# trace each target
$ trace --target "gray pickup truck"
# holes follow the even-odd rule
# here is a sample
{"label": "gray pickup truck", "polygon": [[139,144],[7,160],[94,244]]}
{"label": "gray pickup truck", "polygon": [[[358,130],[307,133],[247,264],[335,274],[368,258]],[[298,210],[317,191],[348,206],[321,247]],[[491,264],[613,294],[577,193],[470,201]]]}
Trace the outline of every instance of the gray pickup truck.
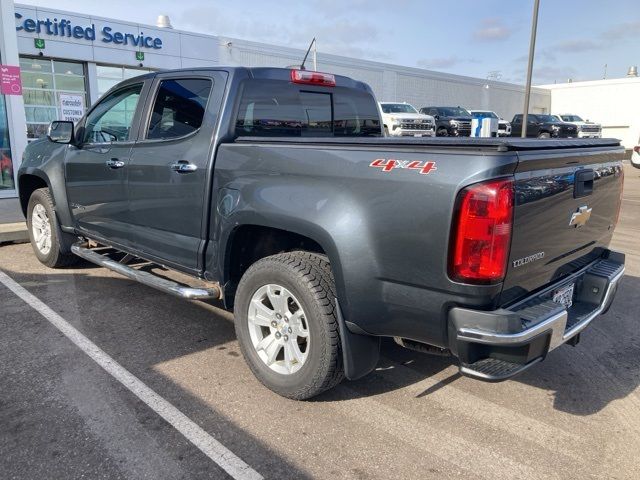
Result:
{"label": "gray pickup truck", "polygon": [[344,377],[357,380],[377,365],[381,337],[391,337],[404,346],[429,353],[455,355],[464,375],[488,381],[506,380],[544,359],[551,350],[565,343],[577,344],[581,331],[611,304],[624,269],[624,255],[608,249],[621,206],[623,149],[616,140],[542,140],[530,139],[384,138],[377,103],[368,85],[345,77],[300,70],[222,67],[153,73],[124,81],[102,97],[79,123],[52,122],[47,138],[28,145],[19,173],[20,197],[36,257],[48,267],[65,267],[80,257],[161,290],[187,299],[220,301],[235,313],[235,328],[244,357],[257,378],[276,393],[295,399],[307,399],[338,384]]}

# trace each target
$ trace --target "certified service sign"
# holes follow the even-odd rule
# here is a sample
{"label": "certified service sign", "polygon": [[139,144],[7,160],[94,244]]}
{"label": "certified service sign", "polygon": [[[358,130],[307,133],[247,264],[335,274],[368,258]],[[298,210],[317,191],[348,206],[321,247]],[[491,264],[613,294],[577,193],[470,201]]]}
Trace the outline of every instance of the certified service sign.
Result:
{"label": "certified service sign", "polygon": [[59,100],[61,115],[60,120],[76,122],[80,120],[84,114],[84,95],[80,94],[61,94],[59,96]]}

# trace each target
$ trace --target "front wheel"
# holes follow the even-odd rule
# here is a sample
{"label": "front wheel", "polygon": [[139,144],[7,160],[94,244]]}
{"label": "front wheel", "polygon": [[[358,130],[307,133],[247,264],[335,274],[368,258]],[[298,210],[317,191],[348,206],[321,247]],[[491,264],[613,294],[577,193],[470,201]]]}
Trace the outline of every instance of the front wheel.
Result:
{"label": "front wheel", "polygon": [[268,388],[285,397],[300,400],[311,398],[337,385],[344,377],[341,348],[335,302],[336,295],[334,281],[328,260],[324,255],[298,251],[266,257],[253,264],[244,274],[237,289],[235,304],[235,328],[243,355],[255,376]]}
{"label": "front wheel", "polygon": [[436,135],[439,137],[444,137],[448,136],[448,132],[447,128],[443,127],[439,127],[436,132]]}
{"label": "front wheel", "polygon": [[547,139],[551,138],[551,137],[550,133],[546,132],[541,132],[538,136],[538,138],[543,139]]}
{"label": "front wheel", "polygon": [[48,188],[42,188],[34,191],[29,200],[27,210],[27,224],[30,241],[35,254],[39,261],[48,267],[55,268],[73,265],[78,262],[79,258],[71,253],[70,249],[75,237],[61,231],[55,213],[53,202]]}

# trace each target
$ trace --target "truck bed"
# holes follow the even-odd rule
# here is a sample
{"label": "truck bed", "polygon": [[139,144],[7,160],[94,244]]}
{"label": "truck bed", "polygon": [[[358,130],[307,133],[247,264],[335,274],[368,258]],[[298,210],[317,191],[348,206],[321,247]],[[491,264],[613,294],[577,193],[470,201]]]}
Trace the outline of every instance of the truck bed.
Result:
{"label": "truck bed", "polygon": [[491,150],[500,152],[517,151],[551,150],[584,148],[607,148],[620,146],[620,140],[612,138],[590,139],[539,139],[514,137],[507,138],[433,137],[412,138],[408,137],[397,138],[389,137],[259,137],[245,136],[236,138],[234,143],[256,143],[320,145],[388,147],[392,146],[415,147],[456,148]]}

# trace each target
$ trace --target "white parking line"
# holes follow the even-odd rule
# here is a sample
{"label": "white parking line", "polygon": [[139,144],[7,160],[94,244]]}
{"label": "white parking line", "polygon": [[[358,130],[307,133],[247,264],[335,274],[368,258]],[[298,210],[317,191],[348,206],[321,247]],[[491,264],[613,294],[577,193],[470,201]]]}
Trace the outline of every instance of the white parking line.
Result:
{"label": "white parking line", "polygon": [[44,303],[0,270],[0,282],[38,312],[99,365],[178,431],[233,478],[239,480],[254,480],[263,479],[262,476],[175,407],[123,367]]}

